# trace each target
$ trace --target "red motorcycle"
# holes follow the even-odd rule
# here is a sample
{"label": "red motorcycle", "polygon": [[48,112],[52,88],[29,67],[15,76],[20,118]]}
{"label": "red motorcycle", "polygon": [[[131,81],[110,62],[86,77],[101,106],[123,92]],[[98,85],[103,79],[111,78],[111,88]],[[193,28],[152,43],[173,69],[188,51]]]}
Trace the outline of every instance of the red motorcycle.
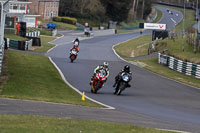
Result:
{"label": "red motorcycle", "polygon": [[93,82],[91,84],[91,92],[93,93],[97,93],[97,91],[101,88],[102,88],[103,85],[106,80],[106,78],[105,74],[104,74],[100,72],[96,73],[96,74],[93,79]]}

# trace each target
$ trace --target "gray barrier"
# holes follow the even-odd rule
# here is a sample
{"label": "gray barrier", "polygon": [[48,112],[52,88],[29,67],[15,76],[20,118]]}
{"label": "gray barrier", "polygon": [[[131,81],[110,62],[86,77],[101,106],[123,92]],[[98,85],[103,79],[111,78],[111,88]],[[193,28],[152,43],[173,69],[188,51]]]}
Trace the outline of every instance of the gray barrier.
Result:
{"label": "gray barrier", "polygon": [[115,34],[115,29],[109,29],[105,30],[101,30],[93,31],[94,36],[100,36],[113,35]]}

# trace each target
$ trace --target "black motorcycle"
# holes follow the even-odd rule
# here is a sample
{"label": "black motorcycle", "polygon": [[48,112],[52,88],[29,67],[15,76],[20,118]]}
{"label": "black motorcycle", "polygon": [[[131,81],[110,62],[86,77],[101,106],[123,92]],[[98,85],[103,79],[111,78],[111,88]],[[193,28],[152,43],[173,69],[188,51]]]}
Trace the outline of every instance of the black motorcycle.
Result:
{"label": "black motorcycle", "polygon": [[131,79],[131,75],[129,73],[123,72],[120,76],[119,81],[118,79],[114,94],[120,95],[122,91],[123,91],[128,87],[130,87],[129,83]]}

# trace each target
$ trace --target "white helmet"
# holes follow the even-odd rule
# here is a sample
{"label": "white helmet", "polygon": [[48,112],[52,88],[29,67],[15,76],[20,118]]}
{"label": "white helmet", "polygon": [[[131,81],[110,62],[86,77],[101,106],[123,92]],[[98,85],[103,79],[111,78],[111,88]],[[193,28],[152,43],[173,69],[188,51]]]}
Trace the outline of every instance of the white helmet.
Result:
{"label": "white helmet", "polygon": [[108,62],[104,62],[103,65],[103,66],[107,68],[108,66]]}
{"label": "white helmet", "polygon": [[77,40],[76,42],[75,40],[74,45],[78,47],[79,44]]}

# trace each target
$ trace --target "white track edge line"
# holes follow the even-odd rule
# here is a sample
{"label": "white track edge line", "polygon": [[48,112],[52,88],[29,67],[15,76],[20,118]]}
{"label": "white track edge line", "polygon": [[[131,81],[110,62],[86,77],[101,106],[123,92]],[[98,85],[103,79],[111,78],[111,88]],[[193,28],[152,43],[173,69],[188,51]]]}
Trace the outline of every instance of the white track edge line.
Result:
{"label": "white track edge line", "polygon": [[48,53],[58,46],[59,45],[55,45],[55,46],[48,50],[46,53]]}
{"label": "white track edge line", "polygon": [[[66,79],[64,75],[60,69],[58,67],[53,61],[51,58],[52,57],[48,57],[51,62],[55,67],[57,69],[63,80],[68,86],[69,84],[69,88],[70,87],[74,90],[81,95],[82,95],[82,92],[81,92],[69,83]],[[104,104],[89,97],[85,95],[85,99],[86,97],[87,99],[92,101],[96,103],[104,106],[108,108],[99,108],[102,109],[115,109],[115,108],[108,105]]]}
{"label": "white track edge line", "polygon": [[156,128],[157,130],[166,131],[174,132],[181,133],[189,133],[191,132],[184,131],[174,130],[162,129]]}
{"label": "white track edge line", "polygon": [[[39,103],[51,104],[56,105],[61,105],[66,106],[64,105],[70,106],[79,107],[90,108],[99,109],[98,107],[93,107],[81,105],[63,103],[59,103],[44,101],[35,100],[21,99],[16,99],[12,98],[0,97],[0,100],[4,100],[17,101],[22,101],[26,102]],[[104,109],[105,108],[100,108],[100,109]]]}

